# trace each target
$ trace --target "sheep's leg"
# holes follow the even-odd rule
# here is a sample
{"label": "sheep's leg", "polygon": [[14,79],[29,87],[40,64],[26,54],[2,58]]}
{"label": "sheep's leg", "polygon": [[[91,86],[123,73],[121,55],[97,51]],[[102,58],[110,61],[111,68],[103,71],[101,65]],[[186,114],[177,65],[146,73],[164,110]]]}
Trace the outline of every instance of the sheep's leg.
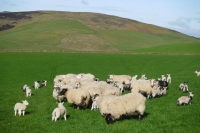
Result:
{"label": "sheep's leg", "polygon": [[64,115],[64,119],[66,120],[66,112]]}
{"label": "sheep's leg", "polygon": [[17,110],[15,110],[15,115],[16,117]]}
{"label": "sheep's leg", "polygon": [[18,110],[18,113],[20,117],[21,115],[21,110]]}
{"label": "sheep's leg", "polygon": [[24,109],[22,112],[24,117],[25,111]]}

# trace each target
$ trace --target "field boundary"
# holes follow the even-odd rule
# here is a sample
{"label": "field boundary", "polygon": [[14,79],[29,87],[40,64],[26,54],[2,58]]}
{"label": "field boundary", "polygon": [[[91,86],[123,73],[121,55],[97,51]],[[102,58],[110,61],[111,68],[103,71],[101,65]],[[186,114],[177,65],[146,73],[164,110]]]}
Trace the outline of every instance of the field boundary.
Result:
{"label": "field boundary", "polygon": [[104,54],[102,53],[107,54],[133,54],[152,55],[152,54],[157,55],[200,55],[200,53],[173,53],[157,52],[136,52],[120,51],[73,51],[69,50],[71,51],[67,50],[16,50],[18,49],[14,50],[6,49],[8,50],[0,50],[0,53],[100,53]]}

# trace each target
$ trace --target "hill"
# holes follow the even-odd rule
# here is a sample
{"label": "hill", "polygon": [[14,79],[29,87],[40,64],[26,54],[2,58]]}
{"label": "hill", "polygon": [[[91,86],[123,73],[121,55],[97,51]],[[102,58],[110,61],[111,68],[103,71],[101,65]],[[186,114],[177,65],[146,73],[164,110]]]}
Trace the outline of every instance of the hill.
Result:
{"label": "hill", "polygon": [[200,52],[196,49],[200,49],[200,39],[185,35],[176,31],[153,25],[142,23],[137,21],[119,17],[96,13],[78,12],[68,12],[46,11],[35,11],[33,12],[6,12],[0,13],[0,50],[53,50],[76,51],[90,51],[129,52],[143,51],[148,52],[163,52],[163,49],[168,49],[168,45],[171,49],[175,45],[177,49],[173,50],[173,52]]}

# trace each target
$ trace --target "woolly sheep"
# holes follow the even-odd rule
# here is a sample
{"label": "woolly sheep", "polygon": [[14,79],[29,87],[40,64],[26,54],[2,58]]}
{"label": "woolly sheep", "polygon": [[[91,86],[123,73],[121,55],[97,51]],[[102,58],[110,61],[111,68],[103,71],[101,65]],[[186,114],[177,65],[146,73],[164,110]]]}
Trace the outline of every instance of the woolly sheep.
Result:
{"label": "woolly sheep", "polygon": [[178,98],[177,103],[177,105],[182,105],[191,104],[192,100],[194,95],[193,92],[189,92],[189,96],[180,96],[182,97]]}
{"label": "woolly sheep", "polygon": [[67,111],[63,104],[64,102],[60,103],[58,103],[58,107],[53,110],[52,115],[52,121],[55,120],[55,123],[59,117],[61,120],[61,115],[63,115],[65,120],[66,120],[66,117]]}
{"label": "woolly sheep", "polygon": [[138,93],[129,93],[121,96],[117,96],[112,99],[107,107],[106,113],[103,115],[105,115],[105,119],[107,123],[108,124],[112,123],[115,120],[120,118],[124,115],[137,115],[139,116],[139,120],[141,120],[141,117],[144,113],[146,106],[146,99],[142,94]]}
{"label": "woolly sheep", "polygon": [[60,95],[60,88],[58,87],[54,87],[53,92],[53,96],[56,101],[60,102],[65,101],[66,98],[65,95]]}
{"label": "woolly sheep", "polygon": [[29,105],[28,101],[26,100],[23,101],[22,99],[22,103],[16,103],[14,107],[15,117],[17,113],[17,110],[20,117],[21,115],[22,113],[24,117],[25,113],[25,110],[27,105]]}
{"label": "woolly sheep", "polygon": [[33,86],[36,90],[37,89],[40,87],[39,81],[34,81]]}
{"label": "woolly sheep", "polygon": [[132,87],[131,92],[138,92],[147,94],[147,98],[149,98],[151,91],[157,89],[158,85],[158,81],[157,83],[155,79],[150,79],[152,80],[138,80],[136,81],[131,83],[131,89]]}
{"label": "woolly sheep", "polygon": [[77,109],[81,108],[85,109],[88,105],[90,100],[90,95],[88,91],[84,89],[74,89],[66,88],[62,90],[60,94],[63,95],[65,95],[69,104],[70,103],[74,106],[72,107],[77,107]]}
{"label": "woolly sheep", "polygon": [[170,83],[171,83],[171,74],[167,74],[167,82]]}
{"label": "woolly sheep", "polygon": [[198,76],[200,76],[200,70],[198,73],[197,69],[195,72],[197,75]]}
{"label": "woolly sheep", "polygon": [[168,82],[167,81],[163,81],[159,78],[157,82],[158,82],[158,86],[164,87],[168,88]]}
{"label": "woolly sheep", "polygon": [[125,84],[129,84],[132,78],[130,77],[132,76],[126,75],[116,75],[112,74],[114,75],[109,75],[109,79],[114,82],[115,81],[122,82],[120,83],[125,82]]}

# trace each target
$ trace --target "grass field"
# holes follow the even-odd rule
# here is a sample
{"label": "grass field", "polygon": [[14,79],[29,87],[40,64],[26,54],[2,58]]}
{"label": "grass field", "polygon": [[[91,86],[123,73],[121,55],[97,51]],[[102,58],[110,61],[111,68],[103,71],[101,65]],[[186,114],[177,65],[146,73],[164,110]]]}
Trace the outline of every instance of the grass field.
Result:
{"label": "grass field", "polygon": [[[142,133],[169,133],[167,132],[180,133],[188,132],[195,133],[200,132],[200,120],[199,113],[200,107],[199,103],[200,99],[199,89],[200,83],[200,77],[196,77],[195,70],[200,70],[199,55],[139,55],[117,54],[101,54],[67,53],[0,53],[0,91],[1,95],[0,100],[1,105],[0,112],[0,132],[5,133],[17,133],[23,132],[36,133],[41,132],[58,133],[69,132],[78,133],[93,132],[98,133],[102,132],[107,133],[135,132]],[[69,73],[92,73],[101,80],[105,80],[108,78],[108,74],[128,74],[132,76],[136,74],[139,76],[146,74],[148,78],[157,78],[164,74],[170,73],[172,77],[172,84],[169,85],[169,89],[166,96],[153,99],[147,99],[145,115],[143,117],[141,121],[128,117],[122,121],[117,121],[110,125],[107,125],[105,121],[98,111],[91,111],[90,109],[80,110],[73,109],[67,102],[64,104],[68,112],[67,121],[61,120],[54,122],[51,121],[51,114],[54,108],[57,106],[52,96],[53,86],[53,78],[59,74],[66,74]],[[188,95],[188,93],[184,93],[178,90],[179,83],[186,81],[189,81],[189,91],[194,92],[194,98],[192,104],[187,106],[176,106],[176,100],[183,95]],[[29,85],[32,88],[33,81],[38,80],[44,80],[45,78],[48,82],[46,87],[38,90],[32,89],[34,96],[26,98],[24,93],[21,88],[25,84]],[[15,103],[25,99],[30,103],[27,107],[25,116],[14,116],[14,112],[13,108]]]}

